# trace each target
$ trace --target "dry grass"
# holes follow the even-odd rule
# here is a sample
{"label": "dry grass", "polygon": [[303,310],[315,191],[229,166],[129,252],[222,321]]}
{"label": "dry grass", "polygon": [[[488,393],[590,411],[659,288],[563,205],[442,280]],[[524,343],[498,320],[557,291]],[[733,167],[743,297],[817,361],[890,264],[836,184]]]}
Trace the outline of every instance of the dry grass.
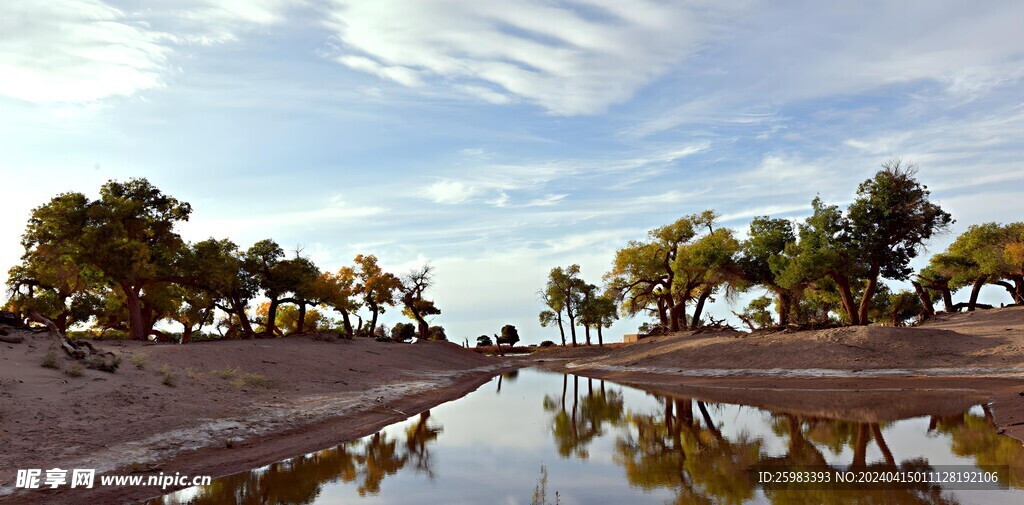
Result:
{"label": "dry grass", "polygon": [[131,361],[137,369],[142,370],[144,369],[148,360],[148,355],[142,353],[132,354]]}
{"label": "dry grass", "polygon": [[45,356],[40,366],[45,367],[43,368],[58,369],[59,367],[56,352],[51,350]]}
{"label": "dry grass", "polygon": [[175,387],[177,384],[177,375],[173,373],[172,368],[167,364],[163,364],[159,369],[159,371],[162,375],[162,384],[169,387]]}
{"label": "dry grass", "polygon": [[239,366],[232,366],[219,370],[215,370],[210,373],[228,381],[231,386],[238,388],[249,387],[263,389],[272,388],[275,384],[273,380],[262,375],[251,373],[245,373]]}
{"label": "dry grass", "polygon": [[67,367],[64,371],[65,374],[70,377],[81,377],[83,374],[83,367],[77,363],[73,363]]}

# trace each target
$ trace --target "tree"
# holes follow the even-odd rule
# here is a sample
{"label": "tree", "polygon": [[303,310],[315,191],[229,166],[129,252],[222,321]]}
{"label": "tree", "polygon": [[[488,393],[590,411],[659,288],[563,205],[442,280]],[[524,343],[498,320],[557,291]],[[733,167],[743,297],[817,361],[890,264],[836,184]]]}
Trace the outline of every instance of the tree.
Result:
{"label": "tree", "polygon": [[204,326],[213,322],[214,316],[214,302],[208,292],[185,285],[170,285],[170,298],[174,306],[169,316],[173,320],[181,324],[183,328],[181,339],[182,344],[190,343],[192,334],[197,331],[201,331]]}
{"label": "tree", "polygon": [[416,336],[416,328],[413,324],[400,322],[395,324],[391,331],[391,336],[392,340],[402,342],[407,341]]}
{"label": "tree", "polygon": [[1001,286],[1008,292],[1013,303],[1024,303],[1024,275],[1021,264],[1021,256],[1024,256],[1024,239],[1024,223],[1013,223],[1006,226],[991,222],[968,227],[944,252],[933,257],[930,266],[931,270],[944,278],[948,279],[947,284],[954,291],[962,287],[971,286],[971,292],[967,308],[968,312],[975,309],[981,287],[988,283]]}
{"label": "tree", "polygon": [[577,345],[576,332],[575,328],[582,296],[582,290],[585,284],[579,277],[580,267],[576,263],[566,268],[558,267],[553,268],[549,273],[548,282],[544,293],[551,293],[554,304],[564,309],[569,322],[572,343],[574,347]]}
{"label": "tree", "polygon": [[495,342],[499,349],[502,344],[507,344],[510,348],[515,346],[515,345],[520,339],[518,332],[515,326],[510,324],[507,324],[502,327],[500,336],[495,339]]}
{"label": "tree", "polygon": [[689,269],[688,273],[678,277],[689,279],[697,284],[698,293],[691,324],[691,329],[697,329],[701,324],[702,315],[707,300],[722,286],[735,291],[745,287],[742,270],[736,260],[739,243],[734,237],[732,231],[726,228],[720,228],[711,232],[690,244],[680,246],[686,253],[680,252],[677,257],[677,269]]}
{"label": "tree", "polygon": [[429,327],[429,333],[428,340],[435,341],[448,341],[444,327],[437,325]]}
{"label": "tree", "polygon": [[603,347],[603,328],[610,328],[618,318],[618,307],[613,294],[607,291],[601,295],[595,298],[592,303],[592,312],[594,324],[597,330],[598,340],[599,346]]}
{"label": "tree", "polygon": [[596,285],[587,284],[584,288],[582,300],[580,307],[580,320],[586,330],[586,343],[590,346],[590,329],[593,328],[597,331],[599,346],[603,346],[603,328],[610,327],[617,318],[618,307],[615,301],[613,292],[607,291],[598,294]]}
{"label": "tree", "polygon": [[[678,331],[681,326],[686,326],[686,303],[702,283],[701,276],[685,268],[689,266],[679,258],[685,247],[698,236],[703,228],[708,228],[709,233],[713,232],[713,224],[717,217],[714,211],[708,210],[701,213],[682,217],[671,224],[651,230],[648,234],[649,242],[633,241],[618,251],[611,271],[604,276],[606,281],[627,314],[634,315],[641,311],[655,309],[662,325],[667,325],[669,331]],[[678,277],[680,273],[687,274],[682,278]]]}
{"label": "tree", "polygon": [[189,220],[191,206],[163,193],[145,179],[132,179],[126,182],[109,181],[101,187],[99,200],[90,201],[81,193],[67,193],[59,195],[43,206],[34,209],[22,240],[28,258],[43,249],[56,248],[78,265],[91,267],[103,275],[105,283],[121,291],[127,311],[131,338],[143,341],[152,330],[155,321],[144,319],[143,291],[173,280],[171,269],[174,257],[184,244],[174,229],[176,223]]}
{"label": "tree", "polygon": [[395,295],[402,290],[402,281],[396,276],[388,272],[384,272],[378,264],[377,256],[371,255],[357,255],[354,260],[357,268],[358,283],[355,290],[361,294],[365,303],[371,314],[369,333],[373,334],[376,328],[379,314],[385,313],[386,307],[396,305]]}
{"label": "tree", "polygon": [[314,306],[322,303],[320,296],[324,294],[320,283],[321,275],[319,268],[309,259],[299,256],[297,252],[296,257],[283,262],[278,266],[284,271],[283,275],[286,287],[292,294],[290,301],[296,305],[298,309],[297,326],[294,333],[301,334],[305,332],[305,316],[308,306]]}
{"label": "tree", "polygon": [[[774,219],[767,216],[754,217],[750,225],[747,239],[742,243],[737,263],[744,277],[749,283],[763,287],[775,295],[779,324],[784,327],[788,325],[794,297],[798,298],[803,286],[796,285],[793,289],[786,289],[778,282],[778,272],[785,269],[785,255],[786,247],[796,243],[796,235],[793,223],[786,219]],[[763,318],[758,318],[758,323],[763,322]]]}
{"label": "tree", "polygon": [[494,345],[492,340],[490,336],[486,335],[481,335],[477,337],[477,347],[485,347],[489,346]]}
{"label": "tree", "polygon": [[933,234],[945,231],[953,221],[951,215],[929,200],[930,191],[916,180],[918,168],[913,164],[904,164],[900,159],[896,158],[885,162],[873,178],[862,183],[857,190],[857,197],[849,208],[850,239],[860,261],[866,268],[866,286],[862,295],[857,320],[860,324],[867,324],[870,305],[880,277],[896,280],[907,280],[913,271],[909,265]]}
{"label": "tree", "polygon": [[425,298],[426,292],[432,284],[432,276],[433,270],[430,265],[425,265],[408,273],[402,281],[402,300],[405,314],[417,322],[419,337],[426,340],[429,336],[429,324],[425,318],[433,315],[437,315],[441,313],[433,301]]}
{"label": "tree", "polygon": [[784,289],[796,289],[826,277],[832,281],[840,299],[841,305],[851,324],[860,325],[859,312],[852,293],[851,284],[853,278],[863,274],[864,269],[858,260],[854,242],[849,230],[851,226],[846,218],[837,206],[827,205],[818,197],[812,201],[813,214],[798,226],[798,241],[787,246],[784,254],[789,259],[777,274],[777,281]]}
{"label": "tree", "polygon": [[256,285],[269,300],[266,318],[263,325],[265,335],[272,336],[277,334],[276,324],[278,307],[285,297],[293,283],[288,277],[287,266],[283,268],[281,264],[285,255],[284,251],[277,243],[270,239],[265,239],[255,243],[246,252],[244,256],[244,267],[254,280]]}
{"label": "tree", "polygon": [[771,312],[767,309],[772,305],[772,300],[766,296],[761,296],[750,301],[742,313],[736,314],[743,323],[747,325],[750,330],[753,331],[770,327],[773,323]]}
{"label": "tree", "polygon": [[187,284],[201,289],[206,292],[216,308],[230,315],[226,320],[228,327],[225,336],[232,337],[239,335],[249,337],[253,332],[246,308],[258,289],[258,281],[247,265],[245,260],[237,245],[228,239],[218,240],[211,238],[190,246],[185,257],[179,263],[179,269],[187,278]]}
{"label": "tree", "polygon": [[354,338],[355,330],[351,322],[351,314],[355,313],[360,307],[360,302],[357,297],[360,291],[356,283],[357,275],[352,267],[341,267],[336,274],[325,273],[321,275],[317,284],[318,298],[326,305],[341,313],[344,332],[347,338]]}
{"label": "tree", "polygon": [[558,288],[549,281],[545,289],[540,292],[541,299],[544,304],[550,310],[545,310],[539,313],[539,320],[542,327],[547,327],[556,323],[559,329],[563,348],[566,344],[566,339],[563,322],[562,315],[566,307],[565,299],[562,292]]}

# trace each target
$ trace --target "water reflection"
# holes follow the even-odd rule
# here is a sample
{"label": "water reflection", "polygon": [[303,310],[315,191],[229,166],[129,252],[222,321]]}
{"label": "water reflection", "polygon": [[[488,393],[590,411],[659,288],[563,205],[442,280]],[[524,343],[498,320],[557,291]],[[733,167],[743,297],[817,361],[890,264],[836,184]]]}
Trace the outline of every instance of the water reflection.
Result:
{"label": "water reflection", "polygon": [[[425,412],[368,437],[238,475],[218,479],[209,486],[186,490],[163,498],[162,503],[225,504],[287,504],[366,502],[415,503],[491,502],[528,503],[532,491],[537,489],[536,468],[545,464],[545,484],[566,503],[790,503],[933,504],[1019,502],[1024,496],[1024,445],[997,433],[988,410],[978,407],[960,415],[877,422],[862,422],[725,404],[708,403],[691,398],[654,394],[582,377],[527,370],[494,378],[493,388],[484,388],[462,399]],[[928,471],[933,465],[972,464],[982,469],[1008,465],[1010,491],[945,491],[937,487],[866,491],[761,489],[749,468],[767,464],[806,465],[848,465],[871,469],[911,468]]]}

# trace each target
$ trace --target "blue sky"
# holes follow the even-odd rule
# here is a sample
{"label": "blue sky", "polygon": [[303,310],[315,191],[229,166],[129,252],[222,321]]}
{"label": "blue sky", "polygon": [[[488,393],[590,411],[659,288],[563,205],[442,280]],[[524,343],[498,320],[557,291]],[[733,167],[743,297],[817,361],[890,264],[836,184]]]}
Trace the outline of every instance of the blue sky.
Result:
{"label": "blue sky", "polygon": [[[438,319],[455,339],[496,332],[505,323],[517,324],[529,342],[556,336],[536,325],[537,294],[551,266],[581,263],[586,279],[599,282],[618,246],[682,215],[713,207],[723,215],[723,225],[743,229],[755,214],[802,218],[817,193],[832,203],[848,203],[856,186],[892,154],[921,165],[920,177],[958,221],[952,234],[935,240],[930,249],[939,250],[970,223],[1024,219],[1024,92],[1023,4],[1019,2],[787,2],[521,1],[163,0],[142,2],[107,0],[17,1],[0,3],[0,168],[6,190],[0,200],[0,262],[6,270],[20,255],[18,239],[31,208],[66,190],[94,194],[105,179],[142,176],[194,206],[193,218],[181,231],[188,240],[227,236],[244,246],[270,235],[289,250],[299,246],[324,268],[334,270],[359,253],[372,253],[397,272],[429,260],[437,268],[436,298],[443,313]],[[613,340],[638,324],[628,320],[613,328]],[[730,307],[721,299],[713,309],[720,318]],[[997,288],[990,288],[990,301],[1003,301]]]}

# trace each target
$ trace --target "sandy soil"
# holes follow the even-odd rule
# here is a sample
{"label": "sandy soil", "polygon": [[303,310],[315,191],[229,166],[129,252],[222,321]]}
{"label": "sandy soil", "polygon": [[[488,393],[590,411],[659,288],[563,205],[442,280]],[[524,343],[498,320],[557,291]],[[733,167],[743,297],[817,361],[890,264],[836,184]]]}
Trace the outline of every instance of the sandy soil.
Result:
{"label": "sandy soil", "polygon": [[569,360],[570,368],[614,370],[620,368],[691,373],[696,370],[721,369],[829,369],[852,370],[881,369],[946,369],[950,368],[1017,369],[1024,373],[1024,306],[948,315],[919,327],[899,328],[877,326],[840,328],[801,332],[781,332],[750,334],[731,330],[699,333],[679,333],[667,336],[644,339],[634,344],[606,350],[594,348],[555,348],[543,349],[532,355],[531,359]]}
{"label": "sandy soil", "polygon": [[[81,377],[70,377],[63,371],[73,364],[58,351],[58,370],[39,366],[56,341],[52,335],[20,332],[25,342],[0,346],[0,453],[0,502],[12,489],[17,468],[92,468],[116,474],[143,471],[171,470],[194,475],[225,475],[362,436],[440,403],[460,397],[511,365],[446,343],[391,344],[365,339],[326,342],[303,336],[286,339],[197,343],[185,346],[107,341],[99,345],[123,358],[116,374],[86,369]],[[116,503],[160,494],[154,489],[108,489],[75,494],[34,492],[5,497],[12,501]],[[166,374],[173,376],[174,387],[163,384]]]}

